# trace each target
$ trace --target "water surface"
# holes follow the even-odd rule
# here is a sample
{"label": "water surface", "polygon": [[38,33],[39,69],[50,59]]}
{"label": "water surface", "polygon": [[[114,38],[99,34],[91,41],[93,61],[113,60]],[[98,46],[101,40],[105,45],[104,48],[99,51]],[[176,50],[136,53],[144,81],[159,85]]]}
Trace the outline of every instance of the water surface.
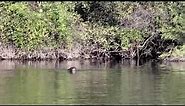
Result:
{"label": "water surface", "polygon": [[[155,64],[150,62],[138,67],[128,62],[116,63],[98,63],[87,61],[79,62],[81,61],[64,61],[62,62],[54,61],[28,62],[10,61],[0,61],[0,104],[185,104],[185,63],[157,63]],[[68,73],[66,69],[71,66],[76,66],[79,70],[76,74],[72,74]]]}

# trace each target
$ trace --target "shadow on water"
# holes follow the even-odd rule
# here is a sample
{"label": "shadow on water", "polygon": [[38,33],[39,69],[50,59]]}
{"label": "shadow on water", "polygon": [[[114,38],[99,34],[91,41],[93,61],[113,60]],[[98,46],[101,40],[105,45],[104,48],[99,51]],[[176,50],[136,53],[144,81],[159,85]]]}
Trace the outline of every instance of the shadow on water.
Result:
{"label": "shadow on water", "polygon": [[[6,69],[9,68],[13,69],[17,67],[29,67],[29,66],[37,68],[55,69],[63,68],[65,69],[69,69],[67,68],[74,66],[78,68],[90,68],[90,69],[94,67],[99,68],[112,68],[119,65],[126,66],[134,67],[137,66],[138,62],[134,60],[126,59],[124,60],[112,60],[108,61],[94,60],[82,60],[66,61],[51,60],[45,61],[26,61],[12,60],[14,61],[6,60],[1,60],[0,63],[1,69],[6,68]],[[139,66],[141,66],[148,62],[144,60],[140,60],[139,62]]]}

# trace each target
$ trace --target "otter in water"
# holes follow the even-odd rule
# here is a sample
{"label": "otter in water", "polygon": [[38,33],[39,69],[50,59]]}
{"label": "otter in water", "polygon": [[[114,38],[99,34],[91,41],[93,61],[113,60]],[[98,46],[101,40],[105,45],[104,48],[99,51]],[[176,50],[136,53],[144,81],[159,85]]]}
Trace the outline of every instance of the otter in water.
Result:
{"label": "otter in water", "polygon": [[75,74],[77,70],[77,68],[75,67],[71,67],[67,70],[72,74]]}

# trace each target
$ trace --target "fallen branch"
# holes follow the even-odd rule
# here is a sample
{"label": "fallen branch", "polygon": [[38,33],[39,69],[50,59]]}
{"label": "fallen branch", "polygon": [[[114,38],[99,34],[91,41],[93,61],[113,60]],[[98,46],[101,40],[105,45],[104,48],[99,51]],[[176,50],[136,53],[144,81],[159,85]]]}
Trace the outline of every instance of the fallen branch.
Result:
{"label": "fallen branch", "polygon": [[148,46],[146,46],[150,41],[151,39],[155,37],[155,35],[150,36],[147,40],[146,39],[142,46],[140,46],[138,47],[142,49],[139,50],[142,50],[146,48]]}

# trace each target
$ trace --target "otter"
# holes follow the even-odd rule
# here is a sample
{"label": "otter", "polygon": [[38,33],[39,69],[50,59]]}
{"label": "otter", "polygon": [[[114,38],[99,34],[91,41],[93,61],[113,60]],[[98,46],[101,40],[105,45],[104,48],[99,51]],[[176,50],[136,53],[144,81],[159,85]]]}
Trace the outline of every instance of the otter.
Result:
{"label": "otter", "polygon": [[77,70],[77,68],[75,67],[71,67],[67,70],[72,74],[75,74]]}

